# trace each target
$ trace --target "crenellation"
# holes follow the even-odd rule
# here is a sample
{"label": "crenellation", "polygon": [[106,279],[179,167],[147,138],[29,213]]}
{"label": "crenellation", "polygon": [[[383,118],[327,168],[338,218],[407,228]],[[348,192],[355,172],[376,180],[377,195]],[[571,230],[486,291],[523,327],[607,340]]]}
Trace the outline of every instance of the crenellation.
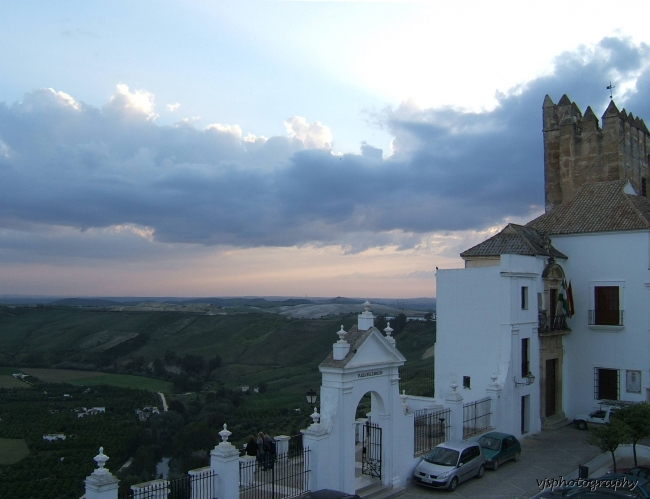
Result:
{"label": "crenellation", "polygon": [[602,127],[591,107],[587,107],[584,116],[576,104],[565,94],[556,105],[547,94],[543,103],[543,118],[546,212],[573,198],[574,194],[583,184],[629,178],[636,192],[641,193],[648,175],[648,165],[650,157],[650,134],[643,120],[624,109],[620,111],[612,100],[601,118]]}

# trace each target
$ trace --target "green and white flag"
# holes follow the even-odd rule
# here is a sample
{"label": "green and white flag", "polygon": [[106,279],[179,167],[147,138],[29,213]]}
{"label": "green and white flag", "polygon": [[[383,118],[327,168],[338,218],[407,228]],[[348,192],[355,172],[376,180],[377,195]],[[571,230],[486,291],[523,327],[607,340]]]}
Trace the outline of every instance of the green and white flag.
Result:
{"label": "green and white flag", "polygon": [[563,311],[565,316],[569,317],[569,304],[567,298],[567,286],[566,281],[567,280],[563,279],[560,291],[558,297],[558,302],[561,303]]}

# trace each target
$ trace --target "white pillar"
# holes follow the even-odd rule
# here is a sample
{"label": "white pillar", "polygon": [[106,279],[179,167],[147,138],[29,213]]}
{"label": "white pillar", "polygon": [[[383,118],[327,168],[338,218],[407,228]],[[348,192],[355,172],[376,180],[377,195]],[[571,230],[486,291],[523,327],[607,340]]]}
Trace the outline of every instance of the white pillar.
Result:
{"label": "white pillar", "polygon": [[211,470],[218,474],[217,481],[217,497],[220,499],[239,499],[239,453],[236,447],[227,441],[228,437],[232,434],[227,429],[227,425],[224,423],[224,429],[219,433],[223,441],[216,446],[211,452]]}
{"label": "white pillar", "polygon": [[287,454],[289,451],[289,444],[290,436],[283,435],[279,435],[274,438],[276,442],[276,454]]}
{"label": "white pillar", "polygon": [[355,444],[362,442],[363,438],[363,434],[364,426],[368,420],[368,418],[357,418],[355,421],[356,426],[355,433]]}
{"label": "white pillar", "polygon": [[110,458],[103,454],[103,447],[100,446],[99,453],[94,459],[99,467],[85,480],[85,499],[117,499],[119,482],[117,478],[110,473],[108,469],[104,468],[106,461]]}
{"label": "white pillar", "polygon": [[459,441],[463,439],[463,397],[455,391],[459,386],[454,382],[450,387],[452,388],[452,392],[445,397],[445,401],[450,410],[450,421],[446,423],[450,426],[450,439]]}
{"label": "white pillar", "polygon": [[328,455],[327,442],[329,435],[324,427],[319,423],[319,419],[315,416],[320,416],[315,410],[311,417],[314,421],[306,430],[302,430],[303,436],[303,448],[309,448],[309,468],[310,470],[308,482],[309,490],[335,489],[335,477],[326,471],[331,469],[331,463]]}
{"label": "white pillar", "polygon": [[499,410],[500,402],[502,391],[501,385],[497,381],[498,377],[496,374],[491,377],[492,382],[486,390],[486,394],[491,398],[491,415],[490,426],[498,431],[500,427],[499,422]]}

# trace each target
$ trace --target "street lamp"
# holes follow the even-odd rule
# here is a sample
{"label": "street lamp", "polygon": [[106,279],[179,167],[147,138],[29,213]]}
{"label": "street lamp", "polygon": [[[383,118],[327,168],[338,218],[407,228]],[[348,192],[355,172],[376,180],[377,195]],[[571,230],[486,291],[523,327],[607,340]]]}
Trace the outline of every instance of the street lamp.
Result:
{"label": "street lamp", "polygon": [[524,381],[522,382],[517,382],[516,377],[513,378],[515,383],[516,387],[528,385],[532,385],[535,381],[535,377],[532,373],[528,372],[529,373],[524,376],[523,375]]}
{"label": "street lamp", "polygon": [[316,392],[311,387],[310,390],[305,394],[307,401],[311,406],[313,408],[316,402],[318,396]]}

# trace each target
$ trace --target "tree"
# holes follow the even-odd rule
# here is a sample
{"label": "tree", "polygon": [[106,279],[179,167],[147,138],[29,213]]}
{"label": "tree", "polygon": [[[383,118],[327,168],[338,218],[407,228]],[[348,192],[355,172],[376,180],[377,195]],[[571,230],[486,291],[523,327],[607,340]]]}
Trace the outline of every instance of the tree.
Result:
{"label": "tree", "polygon": [[177,357],[175,352],[168,349],[165,353],[164,357],[165,359],[165,363],[169,365],[174,365],[178,363],[178,357]]}
{"label": "tree", "polygon": [[265,393],[267,390],[267,383],[263,381],[258,384],[258,392],[261,393]]}
{"label": "tree", "polygon": [[164,364],[160,358],[156,358],[153,362],[153,371],[156,376],[160,376],[160,375],[164,374]]}
{"label": "tree", "polygon": [[626,442],[629,437],[629,430],[621,418],[615,418],[609,423],[601,426],[594,430],[590,440],[592,444],[596,445],[604,452],[610,452],[613,460],[614,473],[617,473],[615,451],[619,445]]}
{"label": "tree", "polygon": [[220,367],[222,360],[221,356],[217,354],[214,358],[209,361],[208,366],[208,371],[210,372]]}
{"label": "tree", "polygon": [[650,437],[650,404],[644,402],[637,404],[633,404],[625,407],[618,411],[614,417],[616,419],[620,419],[627,426],[628,432],[628,437],[631,442],[633,447],[634,465],[638,465],[637,460],[636,445],[639,440]]}
{"label": "tree", "polygon": [[375,327],[381,331],[383,332],[387,325],[386,316],[385,314],[376,317],[374,323],[375,321]]}
{"label": "tree", "polygon": [[405,314],[401,313],[396,316],[392,322],[391,326],[393,330],[394,330],[393,335],[394,336],[398,335],[404,328],[406,324],[407,320]]}
{"label": "tree", "polygon": [[168,407],[171,411],[174,411],[180,414],[184,414],[185,412],[185,407],[183,403],[179,400],[178,399],[174,399],[169,402]]}
{"label": "tree", "polygon": [[202,356],[187,353],[182,359],[181,366],[186,372],[196,374],[200,373],[204,370],[205,366],[205,362]]}

